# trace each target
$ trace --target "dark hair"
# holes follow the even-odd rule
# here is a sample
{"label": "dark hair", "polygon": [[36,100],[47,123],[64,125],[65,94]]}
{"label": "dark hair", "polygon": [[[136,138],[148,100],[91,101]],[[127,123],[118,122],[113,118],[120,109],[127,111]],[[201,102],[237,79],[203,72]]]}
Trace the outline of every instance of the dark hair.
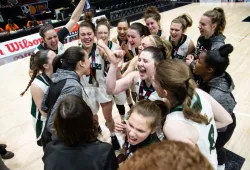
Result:
{"label": "dark hair", "polygon": [[140,23],[133,23],[132,25],[131,23],[130,29],[136,30],[140,36],[141,37],[150,35],[150,32],[146,26]]}
{"label": "dark hair", "polygon": [[121,22],[127,22],[128,26],[130,26],[130,21],[128,19],[124,18],[123,18],[119,20],[117,25]]}
{"label": "dark hair", "polygon": [[180,23],[183,31],[185,31],[187,28],[192,26],[192,19],[189,15],[184,13],[184,14],[181,15],[172,20],[172,23]]}
{"label": "dark hair", "polygon": [[234,49],[232,45],[231,44],[227,44],[225,45],[220,47],[219,49],[215,50],[207,51],[205,54],[205,62],[207,66],[208,67],[212,67],[214,70],[214,74],[215,76],[219,76],[223,74],[227,68],[229,64],[229,55]]}
{"label": "dark hair", "polygon": [[226,19],[224,11],[222,8],[217,7],[212,10],[208,11],[203,14],[203,16],[206,16],[210,18],[212,23],[213,24],[217,24],[214,34],[217,35],[222,35],[224,30],[226,26]]}
{"label": "dark hair", "polygon": [[143,100],[138,102],[134,105],[133,106],[129,112],[129,116],[134,112],[136,112],[144,117],[148,117],[153,118],[153,120],[150,125],[151,129],[153,129],[157,127],[163,127],[166,116],[169,112],[169,108],[168,107],[163,101],[157,100],[155,101]]}
{"label": "dark hair", "polygon": [[109,32],[110,32],[110,24],[108,22],[107,18],[103,17],[102,17],[96,20],[96,32],[100,26],[103,25],[107,27]]}
{"label": "dark hair", "polygon": [[55,118],[54,123],[55,130],[58,137],[61,141],[67,145],[71,146],[77,144],[91,142],[96,140],[97,138],[97,124],[98,124],[93,118],[93,114],[90,108],[83,99],[77,96],[73,95],[67,95],[60,103],[57,109]]}
{"label": "dark hair", "polygon": [[47,58],[48,52],[51,50],[41,50],[36,53],[31,55],[30,60],[30,69],[33,70],[33,75],[32,73],[31,79],[28,84],[26,88],[20,95],[23,96],[30,86],[39,72],[44,70],[43,64],[47,64],[48,60],[48,56]]}
{"label": "dark hair", "polygon": [[201,114],[200,115],[201,107],[199,103],[200,102],[195,102],[191,108],[191,103],[192,99],[196,94],[195,90],[196,86],[196,83],[191,79],[190,78],[191,75],[189,67],[181,60],[177,60],[167,59],[160,62],[159,63],[156,68],[155,79],[158,80],[161,87],[162,88],[166,90],[174,96],[175,96],[176,100],[177,100],[178,104],[183,106],[183,110],[182,110],[185,118],[190,119],[195,122],[200,123],[209,124],[210,120],[207,119],[209,118],[205,116]]}
{"label": "dark hair", "polygon": [[46,24],[42,26],[41,26],[39,30],[39,34],[43,39],[45,37],[45,33],[49,30],[51,30],[55,28],[50,24]]}
{"label": "dark hair", "polygon": [[138,170],[166,170],[164,169],[173,170],[213,170],[213,167],[207,159],[200,151],[197,147],[193,147],[193,146],[186,143],[175,141],[163,141],[161,142],[155,143],[136,151],[134,155],[129,159],[124,162],[119,168],[119,170],[131,170],[129,169]]}
{"label": "dark hair", "polygon": [[52,64],[53,64],[53,70],[55,73],[58,68],[66,70],[73,71],[77,68],[76,67],[77,64],[80,60],[85,61],[85,58],[89,56],[85,56],[84,50],[80,47],[76,46],[71,46],[73,47],[70,47],[62,54],[55,57]]}
{"label": "dark hair", "polygon": [[146,52],[150,52],[152,55],[153,59],[154,59],[156,64],[160,62],[161,60],[165,60],[166,58],[166,52],[164,46],[163,46],[159,45],[161,46],[155,47],[151,46],[144,49],[143,51]]}
{"label": "dark hair", "polygon": [[153,18],[155,21],[159,22],[161,20],[161,16],[159,10],[154,6],[150,6],[145,10],[144,15],[145,20],[149,18]]}
{"label": "dark hair", "polygon": [[8,24],[13,25],[14,23],[12,19],[8,19]]}
{"label": "dark hair", "polygon": [[91,11],[87,11],[89,12],[85,12],[84,17],[84,21],[81,22],[78,27],[78,37],[80,33],[79,32],[79,31],[81,27],[85,27],[90,28],[93,32],[95,35],[95,26],[92,22],[92,19],[93,15]]}

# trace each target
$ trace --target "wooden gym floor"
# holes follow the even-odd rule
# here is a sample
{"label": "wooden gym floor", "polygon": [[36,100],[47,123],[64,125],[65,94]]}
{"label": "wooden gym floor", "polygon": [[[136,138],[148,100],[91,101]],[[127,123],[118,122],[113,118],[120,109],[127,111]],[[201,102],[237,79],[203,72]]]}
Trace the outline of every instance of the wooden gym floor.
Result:
{"label": "wooden gym floor", "polygon": [[[161,25],[163,30],[168,33],[171,20],[179,15],[183,13],[188,13],[192,18],[194,22],[192,27],[187,30],[187,35],[189,35],[195,44],[199,35],[198,25],[201,15],[206,11],[218,6],[222,7],[225,11],[227,20],[227,25],[224,33],[226,36],[226,43],[231,43],[235,49],[230,57],[230,64],[228,71],[233,78],[236,86],[236,88],[233,92],[238,103],[235,109],[237,120],[237,126],[233,136],[227,145],[228,149],[247,159],[244,164],[242,170],[250,170],[250,144],[247,143],[250,141],[250,89],[250,73],[249,69],[250,63],[249,55],[250,51],[250,23],[240,22],[250,14],[250,3],[194,3],[162,13]],[[36,145],[35,137],[30,112],[31,96],[28,91],[23,98],[18,95],[26,88],[29,81],[28,71],[29,65],[29,58],[26,58],[0,67],[0,143],[5,143],[8,145],[7,149],[15,153],[15,157],[9,160],[4,161],[7,166],[12,170],[43,170],[43,163],[41,159],[43,153],[42,149]],[[109,139],[108,130],[104,129],[103,137],[106,142]],[[119,120],[119,116],[115,107],[113,113],[115,120]],[[102,125],[104,124],[104,120],[101,111],[98,112]],[[116,36],[116,28],[111,29],[111,37]],[[77,41],[64,45],[67,47],[77,44]],[[138,21],[144,23],[143,19]]]}

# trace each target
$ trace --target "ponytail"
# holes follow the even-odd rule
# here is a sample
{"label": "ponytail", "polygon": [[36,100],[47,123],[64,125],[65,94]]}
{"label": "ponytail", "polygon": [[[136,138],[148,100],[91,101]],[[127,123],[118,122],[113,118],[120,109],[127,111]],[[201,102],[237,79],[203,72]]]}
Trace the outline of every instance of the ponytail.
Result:
{"label": "ponytail", "polygon": [[181,24],[181,25],[183,32],[186,31],[187,28],[192,26],[193,21],[192,20],[191,16],[187,14],[186,15],[185,13],[181,15],[172,20],[172,23],[177,23]]}
{"label": "ponytail", "polygon": [[20,95],[23,96],[29,88],[36,77],[36,75],[37,75],[39,71],[37,70],[38,69],[34,70],[30,81],[29,82],[26,88]]}
{"label": "ponytail", "polygon": [[215,33],[219,35],[223,34],[223,32],[226,26],[226,19],[224,11],[222,8],[216,7],[218,8],[214,8],[214,10],[215,10],[219,13],[218,18],[219,18],[218,21],[217,29],[216,29]]}
{"label": "ponytail", "polygon": [[32,77],[31,75],[31,79],[28,84],[26,88],[20,95],[23,96],[28,89],[31,85],[37,75],[40,71],[44,71],[43,64],[46,64],[47,62],[47,55],[49,51],[50,50],[40,50],[42,51],[38,51],[36,54],[32,54],[30,58],[30,68],[33,72]]}
{"label": "ponytail", "polygon": [[169,41],[165,40],[163,40],[157,35],[149,35],[150,40],[154,42],[155,45],[156,43],[156,47],[160,48],[161,49],[164,56],[164,58],[171,58],[172,49],[172,45]]}
{"label": "ponytail", "polygon": [[[194,121],[198,123],[203,123],[208,124],[209,122],[206,116],[200,114],[201,108],[200,102],[199,101],[199,97],[196,93],[195,90],[196,86],[195,82],[191,79],[190,78],[190,73],[189,68],[183,61],[179,60],[166,59],[166,60],[161,61],[157,66],[156,70],[155,79],[158,80],[161,87],[166,90],[172,95],[176,98],[178,105],[183,105],[183,113],[185,117],[186,118]],[[194,103],[192,103],[192,100],[194,100]]]}
{"label": "ponytail", "polygon": [[57,55],[54,59],[52,63],[53,69],[54,74],[58,68],[62,69],[62,60],[63,54],[59,54],[61,55]]}
{"label": "ponytail", "polygon": [[[196,96],[195,88],[196,86],[195,82],[192,79],[188,78],[185,82],[186,90],[187,88],[187,93],[183,103],[183,113],[185,118],[192,120],[195,122],[203,124],[209,124],[208,118],[205,116],[200,114],[202,108],[201,104],[199,100],[199,96]],[[192,105],[192,100],[194,97],[197,98],[195,102]]]}
{"label": "ponytail", "polygon": [[203,14],[203,16],[206,16],[210,18],[212,23],[213,24],[217,24],[214,34],[217,36],[220,35],[222,35],[224,30],[226,26],[226,19],[224,11],[222,8],[217,7],[212,10],[208,11]]}
{"label": "ponytail", "polygon": [[52,64],[53,66],[53,71],[56,72],[57,68],[62,69],[70,71],[75,71],[77,64],[80,60],[85,61],[86,57],[88,57],[82,48],[77,46],[73,46],[71,47],[70,47],[62,54],[55,57]]}

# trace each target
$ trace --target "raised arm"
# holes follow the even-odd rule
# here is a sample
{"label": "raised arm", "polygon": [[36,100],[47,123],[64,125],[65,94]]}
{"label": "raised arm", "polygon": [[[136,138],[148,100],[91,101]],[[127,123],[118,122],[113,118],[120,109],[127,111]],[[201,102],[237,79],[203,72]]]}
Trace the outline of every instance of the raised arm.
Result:
{"label": "raised arm", "polygon": [[123,91],[124,91],[130,87],[134,84],[135,84],[135,80],[137,80],[139,76],[139,73],[135,71],[129,74],[125,77],[116,81],[117,76],[117,72],[118,64],[122,61],[124,53],[123,51],[118,51],[116,52],[110,56],[110,62],[111,62],[109,70],[107,75],[106,82],[106,90],[108,94],[117,94]]}
{"label": "raised arm", "polygon": [[85,0],[81,0],[77,6],[72,14],[72,15],[69,21],[66,25],[65,27],[66,27],[69,32],[73,29],[75,25],[79,20],[81,16],[84,6],[85,2]]}

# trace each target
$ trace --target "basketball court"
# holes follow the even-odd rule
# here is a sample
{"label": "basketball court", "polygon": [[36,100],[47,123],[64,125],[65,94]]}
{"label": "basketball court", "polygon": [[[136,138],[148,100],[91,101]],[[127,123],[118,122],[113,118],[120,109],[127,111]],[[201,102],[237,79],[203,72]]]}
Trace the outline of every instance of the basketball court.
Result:
{"label": "basketball court", "polygon": [[[227,23],[224,34],[226,37],[226,43],[230,43],[234,46],[234,50],[230,56],[230,65],[227,70],[231,75],[234,81],[236,87],[233,93],[236,99],[237,103],[234,111],[237,119],[237,126],[231,139],[226,146],[227,149],[246,159],[242,168],[242,170],[250,170],[250,143],[249,145],[250,137],[250,70],[250,22],[240,22],[250,15],[250,3],[236,3],[232,2],[228,3],[194,3],[187,5],[168,11],[162,13],[161,26],[162,30],[168,34],[170,23],[174,18],[183,13],[189,14],[193,20],[193,26],[187,30],[187,35],[193,40],[195,44],[199,35],[198,24],[200,18],[205,11],[213,9],[215,7],[222,7],[225,11]],[[1,66],[0,67],[0,143],[5,143],[8,145],[7,149],[15,153],[15,157],[3,162],[12,170],[43,170],[43,163],[41,159],[43,155],[42,147],[37,147],[35,133],[32,123],[32,118],[30,114],[31,102],[31,96],[28,91],[23,98],[19,95],[26,87],[30,79],[28,75],[29,65],[29,57]],[[99,118],[104,130],[102,138],[106,141],[109,139],[108,129],[104,129],[104,119],[100,110],[99,112]],[[116,106],[113,109],[113,117],[119,122],[119,117]],[[78,41],[75,41],[64,45],[66,48],[73,45],[77,45]],[[111,37],[116,36],[116,26],[111,31]],[[144,20],[137,20],[140,22],[144,24]],[[126,104],[126,112],[128,108]]]}

